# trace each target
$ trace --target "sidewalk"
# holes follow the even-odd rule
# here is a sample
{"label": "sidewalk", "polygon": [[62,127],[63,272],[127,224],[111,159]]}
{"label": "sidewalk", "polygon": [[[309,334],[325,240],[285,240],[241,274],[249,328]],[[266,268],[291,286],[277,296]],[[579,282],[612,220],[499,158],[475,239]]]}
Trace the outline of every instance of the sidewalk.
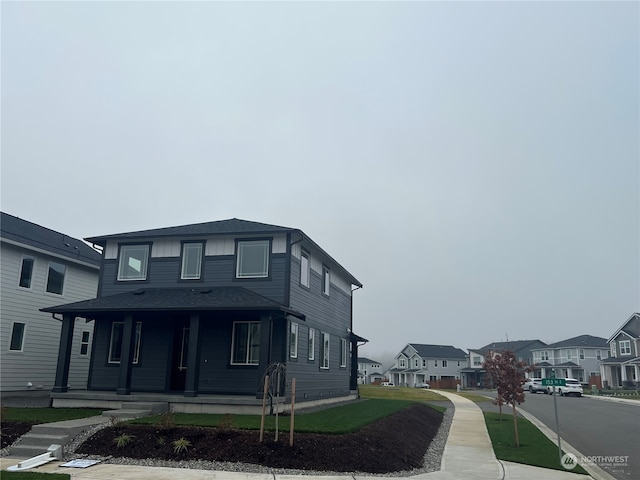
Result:
{"label": "sidewalk", "polygon": [[[592,477],[567,472],[546,469],[508,462],[499,462],[495,457],[484,421],[483,412],[471,401],[454,393],[435,391],[450,400],[455,407],[452,423],[443,455],[440,471],[409,477],[414,480],[588,480]],[[68,473],[75,480],[174,480],[178,477],[182,480],[209,480],[213,479],[238,480],[291,480],[311,477],[303,475],[292,475],[248,473],[154,467],[100,464],[84,469],[59,467],[60,463],[55,461],[30,471],[53,473]],[[364,480],[381,478],[364,475],[314,476],[312,480]],[[18,463],[19,459],[4,457],[0,459],[1,470]]]}

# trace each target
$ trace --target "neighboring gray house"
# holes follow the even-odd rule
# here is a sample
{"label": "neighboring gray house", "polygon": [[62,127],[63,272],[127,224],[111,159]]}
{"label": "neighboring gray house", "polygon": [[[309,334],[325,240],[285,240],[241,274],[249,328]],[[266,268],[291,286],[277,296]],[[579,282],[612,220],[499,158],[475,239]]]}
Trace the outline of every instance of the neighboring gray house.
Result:
{"label": "neighboring gray house", "polygon": [[57,379],[53,395],[54,406],[75,405],[119,405],[142,397],[168,403],[177,411],[234,411],[241,406],[253,408],[262,403],[264,374],[275,364],[286,367],[286,373],[280,372],[280,394],[290,397],[292,380],[296,378],[296,401],[300,406],[355,398],[357,386],[357,343],[365,340],[353,333],[352,295],[362,284],[300,229],[234,219],[94,237],[85,240],[104,249],[97,298],[81,302],[64,304],[43,309],[63,317],[62,351],[69,351],[75,317],[86,317],[94,323],[95,331],[88,385],[90,396],[78,396],[66,390],[68,367],[63,358],[57,365]]}
{"label": "neighboring gray house", "polygon": [[408,386],[412,387],[419,383],[425,382],[429,383],[441,380],[459,380],[459,369],[466,364],[466,353],[462,350],[448,345],[414,344],[410,343],[395,357],[395,364],[388,370],[389,381],[398,386]]}
{"label": "neighboring gray house", "polygon": [[529,365],[533,365],[533,355],[532,351],[537,348],[543,347],[547,344],[539,340],[517,340],[515,341],[493,342],[478,349],[469,349],[469,354],[466,359],[466,365],[460,371],[461,381],[463,388],[473,388],[485,386],[484,377],[486,372],[483,367],[486,357],[491,353],[497,353],[509,350],[513,352],[518,361],[524,361]]}
{"label": "neighboring gray house", "polygon": [[602,382],[604,388],[638,388],[640,376],[640,313],[633,313],[615,332],[608,340],[610,357],[602,360],[600,365],[601,370]]}
{"label": "neighboring gray house", "polygon": [[[0,307],[0,388],[2,392],[38,390],[51,390],[54,385],[62,318],[53,318],[50,313],[40,312],[41,308],[62,302],[73,302],[94,297],[97,291],[100,261],[100,254],[80,240],[2,212],[0,223],[1,298]],[[93,325],[78,317],[74,322],[75,327],[70,349],[70,365],[68,379],[65,386],[72,389],[85,389],[87,380],[93,333]]]}
{"label": "neighboring gray house", "polygon": [[366,385],[374,383],[374,382],[383,380],[383,375],[381,370],[382,366],[379,362],[369,359],[365,357],[358,357],[358,384],[364,384]]}
{"label": "neighboring gray house", "polygon": [[551,344],[544,347],[532,349],[535,366],[533,376],[543,378],[550,378],[554,371],[556,378],[574,378],[583,383],[589,383],[591,377],[600,376],[600,361],[608,355],[608,344],[605,338],[588,335],[582,335]]}

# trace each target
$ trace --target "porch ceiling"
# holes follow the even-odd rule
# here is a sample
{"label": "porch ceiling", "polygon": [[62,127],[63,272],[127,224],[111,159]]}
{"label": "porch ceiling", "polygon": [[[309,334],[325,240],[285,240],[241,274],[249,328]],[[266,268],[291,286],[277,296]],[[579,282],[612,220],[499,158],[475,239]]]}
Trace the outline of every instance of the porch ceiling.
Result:
{"label": "porch ceiling", "polygon": [[142,288],[135,291],[45,308],[40,310],[49,313],[68,313],[91,318],[96,314],[108,312],[129,311],[213,311],[248,310],[281,311],[304,320],[306,315],[289,308],[243,287],[208,287],[204,286],[194,287],[190,286],[181,288]]}

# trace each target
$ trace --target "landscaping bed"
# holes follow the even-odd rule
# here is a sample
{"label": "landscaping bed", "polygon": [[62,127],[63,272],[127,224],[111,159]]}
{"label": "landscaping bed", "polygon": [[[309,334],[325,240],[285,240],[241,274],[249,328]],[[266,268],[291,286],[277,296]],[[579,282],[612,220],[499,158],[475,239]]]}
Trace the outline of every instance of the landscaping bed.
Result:
{"label": "landscaping bed", "polygon": [[413,404],[395,413],[385,417],[352,433],[338,434],[295,433],[293,447],[289,447],[289,431],[280,431],[279,441],[274,441],[275,432],[265,432],[264,441],[259,443],[259,431],[224,428],[211,428],[180,426],[136,425],[123,423],[101,429],[76,449],[76,453],[90,456],[172,460],[176,461],[201,460],[248,463],[274,468],[315,471],[389,473],[422,467],[427,449],[438,432],[443,417],[442,413],[423,404]]}

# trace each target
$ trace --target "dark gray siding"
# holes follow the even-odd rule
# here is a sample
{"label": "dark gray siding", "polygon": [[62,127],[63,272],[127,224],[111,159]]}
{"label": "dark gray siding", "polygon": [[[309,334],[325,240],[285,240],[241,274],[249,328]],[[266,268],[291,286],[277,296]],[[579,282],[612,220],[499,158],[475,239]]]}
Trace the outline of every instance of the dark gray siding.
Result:
{"label": "dark gray siding", "polygon": [[[349,393],[350,365],[349,343],[347,343],[347,358],[346,367],[340,367],[341,338],[348,339],[347,328],[351,327],[351,298],[349,294],[332,285],[329,298],[321,294],[321,276],[312,270],[309,289],[299,285],[300,265],[296,258],[292,258],[291,273],[291,308],[304,312],[307,316],[305,322],[299,322],[298,359],[288,358],[287,377],[289,382],[296,377],[296,396],[301,400],[314,400],[342,396]],[[322,332],[330,334],[330,364],[328,370],[320,368],[321,362]],[[315,350],[314,361],[308,361],[308,351],[309,347],[308,334],[309,328],[316,329]]]}
{"label": "dark gray siding", "polygon": [[104,260],[100,296],[106,296],[123,293],[141,288],[160,288],[183,287],[187,285],[226,286],[242,286],[280,303],[284,302],[285,293],[286,255],[282,254],[271,255],[270,275],[268,279],[243,279],[239,280],[235,278],[235,256],[211,256],[205,257],[203,269],[203,280],[198,282],[188,282],[180,281],[180,258],[172,257],[150,258],[149,269],[146,281],[133,281],[117,282],[117,260]]}

